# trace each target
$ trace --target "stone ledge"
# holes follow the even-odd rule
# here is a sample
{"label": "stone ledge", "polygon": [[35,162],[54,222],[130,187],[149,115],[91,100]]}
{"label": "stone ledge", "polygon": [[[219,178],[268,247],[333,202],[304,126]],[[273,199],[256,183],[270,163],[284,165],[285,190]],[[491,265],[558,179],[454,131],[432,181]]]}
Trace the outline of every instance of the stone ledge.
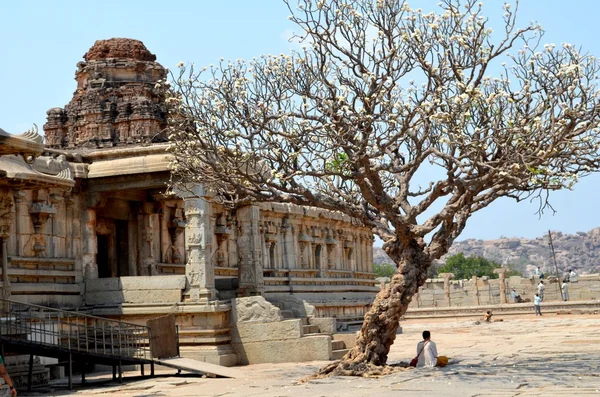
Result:
{"label": "stone ledge", "polygon": [[174,304],[168,304],[164,303],[158,304],[153,303],[147,304],[123,304],[107,307],[94,307],[90,308],[90,314],[103,316],[106,315],[132,315],[141,316],[171,314],[190,314],[213,313],[221,313],[231,311],[231,307],[228,303],[221,301],[213,301],[205,304],[182,302]]}

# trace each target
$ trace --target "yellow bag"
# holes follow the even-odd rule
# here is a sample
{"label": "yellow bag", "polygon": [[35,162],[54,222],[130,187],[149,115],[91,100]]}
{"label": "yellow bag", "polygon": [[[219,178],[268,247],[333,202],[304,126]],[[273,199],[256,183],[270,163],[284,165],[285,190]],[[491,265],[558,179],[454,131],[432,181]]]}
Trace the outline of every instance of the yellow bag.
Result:
{"label": "yellow bag", "polygon": [[446,366],[448,364],[449,360],[449,358],[445,356],[438,356],[437,359],[437,366],[442,367]]}

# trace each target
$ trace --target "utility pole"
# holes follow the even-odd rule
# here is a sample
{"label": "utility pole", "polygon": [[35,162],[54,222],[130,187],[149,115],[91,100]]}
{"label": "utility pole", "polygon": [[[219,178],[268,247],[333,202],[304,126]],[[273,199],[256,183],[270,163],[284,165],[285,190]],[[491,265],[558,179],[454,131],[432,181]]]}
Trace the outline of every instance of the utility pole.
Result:
{"label": "utility pole", "polygon": [[549,246],[552,254],[553,260],[555,266],[557,281],[556,285],[557,285],[558,296],[561,297],[560,276],[558,267],[555,254],[551,233],[550,229],[548,232],[549,234]]}

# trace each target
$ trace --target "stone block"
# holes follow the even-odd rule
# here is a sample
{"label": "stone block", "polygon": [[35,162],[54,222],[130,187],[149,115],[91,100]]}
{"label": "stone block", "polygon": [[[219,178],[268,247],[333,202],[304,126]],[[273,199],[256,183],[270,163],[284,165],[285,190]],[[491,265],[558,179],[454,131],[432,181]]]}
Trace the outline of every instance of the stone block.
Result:
{"label": "stone block", "polygon": [[358,332],[353,332],[355,333],[339,333],[333,334],[333,340],[336,340],[343,341],[345,345],[345,348],[350,349],[354,347],[357,338]]}
{"label": "stone block", "polygon": [[259,322],[263,323],[279,321],[283,319],[280,309],[264,299],[262,296],[249,297],[239,298],[232,300],[231,320],[233,324],[249,322]]}
{"label": "stone block", "polygon": [[299,319],[294,319],[267,323],[259,322],[255,322],[239,323],[231,329],[232,342],[240,343],[247,344],[245,343],[279,340],[286,340],[297,339],[302,336],[302,321]]}
{"label": "stone block", "polygon": [[309,323],[318,327],[320,333],[331,335],[336,332],[336,319],[330,317],[320,318],[312,317],[309,319]]}
{"label": "stone block", "polygon": [[116,291],[121,289],[121,285],[120,278],[100,278],[98,279],[89,279],[85,281],[86,291],[87,293],[94,292],[99,292]]}
{"label": "stone block", "polygon": [[181,290],[185,289],[186,279],[184,275],[172,275],[167,276],[150,276],[120,277],[122,290],[164,290],[177,289]]}
{"label": "stone block", "polygon": [[329,360],[331,355],[331,336],[311,336],[296,339],[286,340],[272,340],[257,342],[231,343],[239,358],[239,364],[245,365],[249,364],[268,363],[296,362],[322,360]]}
{"label": "stone block", "polygon": [[182,291],[178,289],[174,290],[141,290],[119,291],[110,291],[87,293],[85,297],[86,304],[92,305],[97,304],[109,304],[132,303],[179,303],[182,299]]}

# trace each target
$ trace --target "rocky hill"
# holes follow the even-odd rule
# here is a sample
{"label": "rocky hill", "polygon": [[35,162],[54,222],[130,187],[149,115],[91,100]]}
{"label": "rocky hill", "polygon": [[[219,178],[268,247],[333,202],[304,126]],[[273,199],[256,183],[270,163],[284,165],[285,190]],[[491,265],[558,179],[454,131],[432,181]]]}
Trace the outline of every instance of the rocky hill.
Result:
{"label": "rocky hill", "polygon": [[[510,238],[502,238],[495,240],[483,240],[471,239],[455,242],[447,255],[462,253],[466,256],[481,256],[503,264],[511,264],[525,275],[532,275],[538,265],[545,273],[554,274],[554,265],[548,241],[548,235],[534,239],[530,239],[514,237]],[[575,235],[552,232],[552,237],[558,266],[561,273],[568,268],[575,268],[579,274],[585,274],[600,273],[600,228],[595,228],[588,232],[579,232]],[[375,247],[374,252],[374,263],[391,262],[381,248]],[[440,266],[446,261],[444,256],[436,265]]]}

